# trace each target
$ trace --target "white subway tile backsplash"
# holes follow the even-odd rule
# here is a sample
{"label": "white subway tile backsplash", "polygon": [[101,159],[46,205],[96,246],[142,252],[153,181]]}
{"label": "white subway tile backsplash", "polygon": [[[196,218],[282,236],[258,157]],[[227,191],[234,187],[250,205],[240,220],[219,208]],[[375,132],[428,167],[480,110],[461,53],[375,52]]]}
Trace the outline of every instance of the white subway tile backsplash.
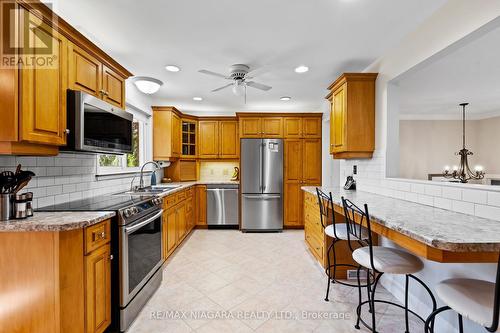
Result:
{"label": "white subway tile backsplash", "polygon": [[426,193],[425,192],[425,186],[422,184],[412,183],[411,186],[411,192],[422,194]]}
{"label": "white subway tile backsplash", "polygon": [[63,187],[63,193],[68,193],[77,191],[76,190],[76,185],[74,184],[64,184]]}
{"label": "white subway tile backsplash", "polygon": [[53,167],[55,162],[54,163],[54,158],[48,157],[37,157],[37,166],[42,167]]}
{"label": "white subway tile backsplash", "polygon": [[44,197],[37,199],[38,201],[38,207],[42,207],[54,205],[55,202],[54,197],[55,196],[46,196],[48,197]]}
{"label": "white subway tile backsplash", "polygon": [[440,208],[448,210],[451,210],[452,208],[452,200],[450,199],[435,197],[434,200],[434,206]]}
{"label": "white subway tile backsplash", "polygon": [[430,185],[425,185],[424,187],[424,191],[426,195],[428,195],[438,197],[442,195],[442,189],[440,186]]}
{"label": "white subway tile backsplash", "polygon": [[71,201],[70,200],[69,194],[59,194],[61,195],[56,195],[54,198],[54,202],[55,204],[59,204],[67,202]]}
{"label": "white subway tile backsplash", "polygon": [[46,188],[47,193],[45,193],[49,196],[52,196],[62,194],[63,190],[62,189],[62,185],[57,185],[55,186],[50,186]]}
{"label": "white subway tile backsplash", "polygon": [[473,203],[455,200],[453,200],[452,205],[452,210],[458,212],[471,215],[474,215],[474,205]]}
{"label": "white subway tile backsplash", "polygon": [[406,192],[405,195],[404,200],[414,202],[418,202],[418,194],[416,193],[410,192]]}
{"label": "white subway tile backsplash", "polygon": [[62,167],[48,167],[47,170],[47,176],[61,176],[62,174]]}
{"label": "white subway tile backsplash", "polygon": [[24,169],[28,167],[36,167],[37,165],[37,158],[35,157],[26,157],[22,156],[24,157],[17,157],[16,159],[16,163],[22,165]]}
{"label": "white subway tile backsplash", "polygon": [[462,192],[462,200],[465,201],[483,204],[487,204],[487,192],[485,191],[477,190],[463,189]]}
{"label": "white subway tile backsplash", "polygon": [[54,177],[37,177],[37,182],[38,182],[37,186],[43,187],[50,186],[54,185]]}
{"label": "white subway tile backsplash", "polygon": [[498,207],[489,206],[485,205],[477,204],[475,206],[475,213],[477,216],[489,219],[500,221],[500,208]]}
{"label": "white subway tile backsplash", "polygon": [[419,194],[418,197],[418,203],[430,206],[433,206],[434,204],[434,197],[426,195]]}
{"label": "white subway tile backsplash", "polygon": [[488,205],[499,206],[500,208],[500,192],[488,192],[487,195],[487,201]]}
{"label": "white subway tile backsplash", "polygon": [[457,200],[461,200],[462,198],[462,190],[457,188],[444,186],[442,189],[442,196],[446,198]]}

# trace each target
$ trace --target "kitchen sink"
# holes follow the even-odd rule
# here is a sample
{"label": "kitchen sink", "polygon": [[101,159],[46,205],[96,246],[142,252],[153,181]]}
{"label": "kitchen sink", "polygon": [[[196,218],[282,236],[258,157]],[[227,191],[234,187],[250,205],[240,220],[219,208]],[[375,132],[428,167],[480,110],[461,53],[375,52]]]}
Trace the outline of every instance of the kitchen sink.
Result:
{"label": "kitchen sink", "polygon": [[123,194],[134,195],[153,195],[165,193],[173,190],[176,188],[180,187],[180,185],[153,185],[155,186],[151,186],[140,189],[136,189],[124,192],[123,193]]}

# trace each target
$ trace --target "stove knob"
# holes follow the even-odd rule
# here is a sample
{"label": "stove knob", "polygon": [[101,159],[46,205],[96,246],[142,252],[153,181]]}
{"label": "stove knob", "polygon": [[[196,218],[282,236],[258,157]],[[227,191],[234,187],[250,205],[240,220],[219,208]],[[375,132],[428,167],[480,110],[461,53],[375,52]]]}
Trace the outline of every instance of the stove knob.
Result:
{"label": "stove knob", "polygon": [[123,213],[124,217],[127,218],[131,216],[132,214],[132,212],[130,208],[128,208],[124,210]]}
{"label": "stove knob", "polygon": [[139,209],[136,207],[132,207],[132,215],[138,214],[139,213]]}

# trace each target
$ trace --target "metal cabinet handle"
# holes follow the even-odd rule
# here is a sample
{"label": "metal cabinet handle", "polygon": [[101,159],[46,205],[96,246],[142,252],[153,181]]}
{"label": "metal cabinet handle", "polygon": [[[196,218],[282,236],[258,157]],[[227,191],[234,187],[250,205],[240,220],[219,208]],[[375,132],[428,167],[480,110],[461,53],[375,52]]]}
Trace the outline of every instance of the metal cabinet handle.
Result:
{"label": "metal cabinet handle", "polygon": [[65,129],[64,132],[66,134],[70,134],[70,129]]}
{"label": "metal cabinet handle", "polygon": [[115,257],[111,254],[109,257],[110,260],[113,260],[114,258]]}

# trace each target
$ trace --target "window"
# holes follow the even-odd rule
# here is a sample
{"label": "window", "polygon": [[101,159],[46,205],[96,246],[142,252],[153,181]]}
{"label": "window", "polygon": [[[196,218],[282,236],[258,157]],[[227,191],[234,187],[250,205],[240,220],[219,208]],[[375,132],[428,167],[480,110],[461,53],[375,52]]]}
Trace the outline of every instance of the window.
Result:
{"label": "window", "polygon": [[134,120],[132,126],[132,153],[123,155],[101,154],[97,155],[97,175],[115,174],[119,173],[136,172],[146,160],[147,152],[146,153],[147,142],[146,142],[148,127],[147,119],[141,115],[136,115],[133,111],[134,115]]}

